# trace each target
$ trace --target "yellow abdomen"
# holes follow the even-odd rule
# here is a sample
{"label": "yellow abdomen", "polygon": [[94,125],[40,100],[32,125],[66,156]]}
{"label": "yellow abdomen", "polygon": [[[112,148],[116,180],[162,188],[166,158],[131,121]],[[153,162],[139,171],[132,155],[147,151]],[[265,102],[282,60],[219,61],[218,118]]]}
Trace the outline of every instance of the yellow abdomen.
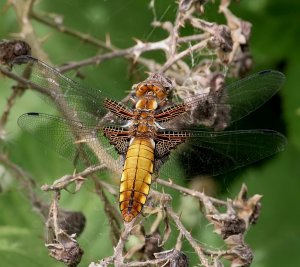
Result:
{"label": "yellow abdomen", "polygon": [[134,218],[140,213],[149,193],[152,178],[154,157],[154,146],[152,140],[148,138],[141,138],[135,137],[129,147],[127,152],[123,170],[121,179],[119,203],[121,212],[125,222],[130,222]]}

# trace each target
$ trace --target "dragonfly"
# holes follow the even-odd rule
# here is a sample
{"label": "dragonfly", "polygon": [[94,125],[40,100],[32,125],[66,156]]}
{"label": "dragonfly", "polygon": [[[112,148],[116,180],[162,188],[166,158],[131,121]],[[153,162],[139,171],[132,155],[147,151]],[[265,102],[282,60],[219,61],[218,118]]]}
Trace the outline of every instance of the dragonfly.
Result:
{"label": "dragonfly", "polygon": [[[197,156],[198,165],[208,166],[203,168],[203,174],[217,175],[255,162],[283,150],[286,144],[286,139],[281,133],[270,130],[241,130],[229,131],[222,129],[214,129],[217,119],[223,116],[223,128],[241,119],[262,105],[274,95],[284,83],[285,77],[282,73],[274,70],[262,71],[225,86],[220,90],[211,94],[202,92],[178,101],[172,100],[173,82],[161,73],[153,73],[145,80],[133,86],[128,102],[116,101],[100,90],[86,87],[63,75],[49,65],[30,56],[20,56],[13,61],[13,71],[26,78],[26,85],[40,92],[46,101],[55,105],[56,109],[60,112],[60,116],[34,112],[25,113],[18,118],[19,126],[39,140],[54,149],[63,156],[73,160],[80,158],[88,164],[95,162],[104,163],[107,168],[120,173],[119,206],[123,219],[127,224],[141,213],[147,199],[154,176],[181,153],[192,152],[193,157]],[[206,121],[203,127],[198,128],[195,123]],[[212,122],[207,125],[207,117]]]}

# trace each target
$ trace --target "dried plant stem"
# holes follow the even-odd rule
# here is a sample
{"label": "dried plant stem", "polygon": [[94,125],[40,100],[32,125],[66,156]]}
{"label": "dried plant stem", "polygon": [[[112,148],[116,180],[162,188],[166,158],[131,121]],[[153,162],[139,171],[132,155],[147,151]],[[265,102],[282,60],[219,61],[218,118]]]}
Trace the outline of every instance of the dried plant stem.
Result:
{"label": "dried plant stem", "polygon": [[185,236],[185,237],[191,245],[197,254],[200,261],[202,265],[207,266],[209,266],[209,262],[208,261],[205,254],[206,254],[203,249],[195,240],[192,236],[190,232],[186,230],[186,229],[180,220],[180,218],[170,207],[166,207],[166,210],[175,223],[178,229],[183,236]]}
{"label": "dried plant stem", "polygon": [[136,220],[136,218],[129,223],[125,223],[124,225],[124,229],[120,237],[117,245],[114,249],[114,266],[119,267],[123,266],[124,257],[123,256],[123,252],[125,244],[129,235],[132,230],[133,227]]}
{"label": "dried plant stem", "polygon": [[74,37],[79,39],[84,42],[106,50],[113,50],[114,48],[113,46],[109,46],[104,42],[92,36],[83,33],[72,29],[68,27],[67,27],[60,23],[56,23],[52,20],[45,17],[45,14],[47,17],[47,13],[42,15],[32,10],[30,14],[33,19],[50,27],[54,28],[63,33]]}
{"label": "dried plant stem", "polygon": [[[138,42],[136,45],[126,49],[121,49],[110,52],[79,61],[75,62],[71,62],[60,67],[57,69],[62,73],[79,68],[90,65],[99,64],[107,60],[120,57],[130,57],[142,64],[149,66],[149,61],[139,56],[141,53],[157,50],[169,51],[168,40],[166,39],[161,41],[156,42],[146,43]],[[183,51],[177,55],[171,58],[169,62],[162,67],[158,64],[156,68],[150,68],[165,72],[173,64],[184,57],[188,56],[192,52],[196,50],[204,48],[207,42],[204,35],[198,35],[197,37],[193,36],[188,36],[178,40],[181,42],[188,42],[193,39],[193,41],[202,40],[201,42]]]}
{"label": "dried plant stem", "polygon": [[209,40],[204,40],[179,53],[172,57],[171,59],[166,62],[160,70],[160,72],[164,73],[165,72],[175,63],[186,56],[197,50],[200,50],[206,47],[207,45],[207,41]]}
{"label": "dried plant stem", "polygon": [[48,56],[44,51],[42,48],[40,41],[35,32],[35,30],[32,24],[30,19],[31,11],[36,0],[16,0],[14,1],[10,1],[11,5],[14,7],[16,16],[21,30],[19,31],[21,32],[16,35],[21,39],[26,40],[31,46],[33,52],[34,50],[34,55],[39,58],[46,62],[49,61]]}
{"label": "dried plant stem", "polygon": [[7,98],[6,105],[0,118],[0,139],[2,135],[3,137],[4,131],[4,129],[6,124],[11,110],[15,104],[17,98],[21,96],[23,92],[23,90],[20,90],[19,87],[17,87],[13,89],[9,97]]}
{"label": "dried plant stem", "polygon": [[[208,34],[201,34],[182,37],[179,37],[178,31],[182,22],[181,23],[182,12],[178,11],[174,28],[171,31],[170,37],[158,42],[148,43],[138,42],[135,46],[125,49],[120,49],[114,46],[109,42],[104,42],[93,37],[82,33],[50,20],[39,14],[37,12],[31,11],[31,16],[40,22],[56,29],[59,31],[77,38],[84,42],[86,42],[112,52],[110,52],[92,57],[91,58],[76,62],[71,62],[60,67],[58,70],[63,73],[67,71],[80,68],[85,66],[102,63],[104,61],[120,57],[131,57],[138,62],[149,67],[148,62],[139,55],[143,53],[154,50],[164,50],[168,56],[168,59],[163,68],[162,71],[164,71],[177,61],[186,56],[194,50],[203,48],[200,46],[194,46],[186,50],[174,59],[177,44],[190,42],[193,41],[197,42],[208,38]],[[153,71],[161,69],[159,65],[156,69],[151,68]]]}
{"label": "dried plant stem", "polygon": [[102,163],[101,165],[91,166],[87,168],[83,171],[82,172],[70,175],[66,175],[55,181],[54,182],[52,185],[44,185],[40,188],[44,191],[55,191],[64,189],[70,184],[77,181],[80,182],[85,180],[84,178],[98,171],[102,170],[105,167]]}
{"label": "dried plant stem", "polygon": [[179,191],[180,192],[187,194],[191,196],[195,197],[205,204],[206,203],[209,201],[218,206],[227,206],[227,202],[208,196],[207,196],[203,193],[195,190],[189,189],[185,187],[178,185],[172,182],[157,178],[156,181],[157,183]]}
{"label": "dried plant stem", "polygon": [[38,196],[35,192],[34,189],[36,187],[36,183],[34,178],[32,177],[19,166],[12,162],[6,155],[2,154],[0,154],[0,162],[10,170],[10,172],[14,174],[14,176],[19,182],[22,185],[23,189],[22,191],[29,200],[31,201],[32,205],[39,214],[46,220],[46,215],[48,207],[48,205],[40,198]]}
{"label": "dried plant stem", "polygon": [[119,212],[116,208],[116,206],[111,204],[105,194],[102,183],[95,177],[93,177],[96,193],[104,204],[104,210],[107,215],[108,218],[111,231],[111,235],[112,241],[113,246],[116,246],[120,237],[121,229],[123,222]]}
{"label": "dried plant stem", "polygon": [[27,189],[26,192],[30,191],[31,192],[33,191],[33,187],[35,187],[35,180],[19,166],[14,163],[11,161],[9,159],[6,155],[2,154],[0,154],[0,162],[9,168],[15,175],[15,176],[26,189]]}

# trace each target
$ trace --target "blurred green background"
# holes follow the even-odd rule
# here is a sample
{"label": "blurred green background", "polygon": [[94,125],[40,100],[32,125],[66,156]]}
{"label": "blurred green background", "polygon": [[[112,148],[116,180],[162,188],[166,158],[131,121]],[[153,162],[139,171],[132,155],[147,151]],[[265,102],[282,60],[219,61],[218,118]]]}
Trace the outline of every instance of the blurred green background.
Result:
{"label": "blurred green background", "polygon": [[[249,125],[258,128],[268,128],[278,130],[285,133],[289,142],[285,151],[268,160],[239,172],[233,182],[227,184],[222,197],[233,197],[238,191],[244,181],[247,185],[250,193],[263,194],[262,213],[257,225],[251,228],[246,238],[255,255],[252,267],[279,266],[291,267],[300,266],[300,228],[299,224],[300,214],[299,201],[300,179],[300,92],[299,88],[300,76],[300,51],[297,47],[300,41],[300,2],[295,0],[262,0],[258,1],[244,0],[239,4],[233,3],[231,9],[237,15],[253,24],[250,47],[255,63],[253,72],[265,69],[276,69],[284,72],[288,81],[275,99],[251,116],[252,121],[248,120]],[[133,37],[143,40],[157,40],[165,35],[163,31],[151,28],[152,12],[148,7],[149,1],[91,0],[81,1],[67,0],[61,1],[57,0],[39,2],[35,10],[63,15],[65,25],[104,40],[109,32],[112,43],[118,47],[125,48],[134,44]],[[0,200],[0,266],[6,267],[11,266],[63,266],[47,256],[47,252],[43,245],[43,227],[40,217],[32,210],[32,206],[22,194],[22,187],[0,166],[0,181],[1,185]],[[25,112],[36,111],[48,112],[49,108],[33,92],[27,91],[25,95],[18,100],[9,119],[6,142],[1,148],[9,153],[11,159],[35,177],[39,185],[50,182],[67,173],[73,172],[71,164],[43,147],[33,139],[23,134],[16,124],[18,116]],[[78,195],[62,194],[61,206],[67,209],[83,211],[87,218],[86,228],[79,241],[85,251],[81,266],[87,266],[88,263],[112,254],[112,247],[109,241],[108,221],[102,214],[102,203],[93,192],[92,182],[87,182]],[[38,36],[45,39],[43,46],[53,64],[60,64],[64,62],[83,59],[96,54],[97,49],[74,38],[67,36],[37,22],[33,22]],[[118,100],[132,87],[128,72],[128,63],[123,59],[116,59],[104,63],[97,67],[89,67],[81,70],[85,78],[84,83],[99,88],[105,88]],[[0,39],[8,39],[19,30],[15,15],[12,9],[5,10],[6,1],[0,0]],[[162,21],[174,18],[176,7],[173,0],[156,0],[157,17]],[[1,77],[0,104],[1,113],[9,94],[12,83],[9,79]],[[206,233],[212,229],[203,225],[199,225],[193,229],[198,240],[211,245],[213,237]],[[215,5],[208,3],[204,17],[209,21],[221,20]],[[49,195],[40,193],[41,197],[47,199]],[[190,251],[187,255],[192,258],[194,254]]]}

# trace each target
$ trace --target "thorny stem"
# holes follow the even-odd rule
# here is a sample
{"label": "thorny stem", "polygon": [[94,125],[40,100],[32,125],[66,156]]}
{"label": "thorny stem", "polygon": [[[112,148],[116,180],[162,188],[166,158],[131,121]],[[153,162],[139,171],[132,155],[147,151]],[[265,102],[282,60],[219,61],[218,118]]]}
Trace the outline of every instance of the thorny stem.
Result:
{"label": "thorny stem", "polygon": [[61,32],[79,39],[94,46],[102,48],[106,50],[111,50],[111,51],[115,49],[112,45],[109,46],[105,43],[98,39],[94,38],[94,37],[72,29],[68,27],[67,27],[60,23],[56,23],[55,21],[45,17],[46,14],[41,15],[36,12],[32,10],[30,14],[32,18],[39,22],[56,29]]}
{"label": "thorny stem", "polygon": [[61,190],[65,188],[70,184],[77,181],[82,181],[86,180],[84,178],[98,171],[103,169],[105,165],[103,164],[99,164],[101,165],[91,166],[87,168],[83,171],[82,172],[71,175],[66,175],[55,181],[54,182],[52,185],[43,185],[41,189],[44,191],[54,191]]}
{"label": "thorny stem", "polygon": [[190,232],[186,230],[186,229],[182,223],[179,216],[169,207],[165,207],[167,212],[171,217],[172,218],[181,234],[186,238],[193,248],[197,254],[201,263],[205,266],[209,266],[209,264],[204,251],[202,247],[198,244],[192,236]]}
{"label": "thorny stem", "polygon": [[48,205],[42,201],[34,191],[34,189],[36,186],[34,178],[32,177],[22,169],[22,168],[11,161],[9,159],[6,155],[2,154],[0,154],[0,162],[6,166],[13,174],[14,172],[14,177],[18,180],[20,184],[22,184],[24,190],[23,191],[27,198],[31,201],[32,205],[39,213],[45,220],[46,218],[46,212],[45,212],[48,207]]}
{"label": "thorny stem", "polygon": [[148,266],[169,266],[169,261],[176,257],[176,250],[173,250],[173,253],[168,254],[167,256],[160,259],[155,259],[151,260],[141,261],[132,262],[124,264],[124,267],[131,267]]}
{"label": "thorny stem", "polygon": [[14,88],[10,95],[7,99],[6,105],[0,118],[0,138],[4,139],[4,129],[8,119],[10,112],[14,105],[18,97],[22,95],[23,90],[21,90],[17,87],[18,88]]}
{"label": "thorny stem", "polygon": [[104,210],[107,215],[109,220],[112,238],[112,243],[114,247],[117,243],[119,238],[120,238],[121,226],[123,222],[122,220],[119,212],[114,205],[111,204],[105,194],[105,193],[103,189],[103,184],[95,177],[93,177],[96,193],[104,204]]}
{"label": "thorny stem", "polygon": [[36,0],[13,0],[15,1],[10,1],[11,5],[14,7],[18,22],[21,30],[18,34],[18,36],[24,40],[26,40],[31,46],[32,51],[34,51],[34,55],[39,58],[45,61],[48,61],[48,56],[44,51],[41,46],[39,39],[36,34],[33,25],[31,24],[30,17],[31,11]]}
{"label": "thorny stem", "polygon": [[208,40],[204,40],[199,43],[198,43],[183,51],[177,54],[168,61],[165,64],[160,70],[160,72],[164,73],[165,72],[175,63],[186,56],[197,50],[202,49],[206,47],[207,43]]}
{"label": "thorny stem", "polygon": [[180,27],[184,25],[184,12],[181,11],[181,8],[180,8],[183,2],[183,0],[179,0],[179,3],[176,16],[173,27],[172,26],[170,30],[169,28],[170,34],[167,44],[168,43],[170,48],[167,54],[167,59],[164,65],[161,70],[161,72],[163,72],[167,69],[174,63],[173,60],[173,59],[176,55],[177,48],[179,36],[179,31]]}
{"label": "thorny stem", "polygon": [[[90,65],[99,64],[107,60],[120,57],[131,57],[138,62],[145,65],[154,72],[156,69],[151,68],[148,61],[140,56],[142,53],[154,50],[164,50],[169,55],[167,61],[162,68],[161,71],[165,72],[174,63],[195,50],[204,48],[201,46],[194,46],[193,48],[189,48],[184,51],[180,55],[175,57],[177,44],[186,43],[193,41],[200,41],[208,38],[208,34],[201,34],[182,37],[179,37],[178,31],[182,22],[182,12],[178,11],[176,21],[169,37],[163,40],[158,42],[146,43],[138,42],[138,44],[132,47],[125,49],[120,49],[108,43],[103,42],[90,36],[69,28],[59,23],[56,23],[33,11],[31,12],[32,17],[40,22],[79,39],[83,41],[110,51],[110,52],[92,57],[91,58],[76,62],[71,62],[60,67],[58,70],[63,73],[75,69]],[[157,65],[156,71],[162,67],[158,66]]]}
{"label": "thorny stem", "polygon": [[54,228],[55,236],[59,236],[58,235],[60,228],[58,220],[58,204],[60,197],[60,192],[58,191],[57,190],[54,194],[54,195],[50,209],[49,213],[51,213],[48,217],[53,219],[53,224]]}
{"label": "thorny stem", "polygon": [[120,235],[120,230],[122,221],[119,213],[116,209],[115,206],[111,205],[104,192],[103,188],[107,187],[107,185],[99,181],[98,178],[93,176],[93,174],[103,169],[106,165],[102,164],[101,165],[91,166],[87,168],[82,172],[70,175],[66,175],[57,180],[51,185],[44,185],[40,188],[44,191],[59,191],[67,188],[68,185],[74,182],[78,185],[76,186],[76,191],[78,191],[81,185],[85,181],[85,177],[92,176],[94,182],[96,193],[104,204],[104,210],[107,215],[110,222],[112,237],[112,242],[114,246],[116,244]]}
{"label": "thorny stem", "polygon": [[124,229],[120,237],[117,245],[114,249],[114,265],[117,267],[121,267],[123,263],[124,259],[123,254],[124,247],[127,240],[136,220],[137,219],[133,219],[130,223],[124,223]]}
{"label": "thorny stem", "polygon": [[[71,62],[60,67],[57,69],[62,73],[79,68],[90,65],[99,64],[107,60],[120,57],[133,57],[135,60],[135,55],[139,55],[146,52],[157,50],[169,50],[169,48],[166,44],[166,39],[161,41],[148,43],[139,43],[132,47],[125,49],[121,49],[110,52],[79,61],[75,62]],[[197,41],[202,40],[200,43],[193,46],[183,51],[179,54],[175,56],[170,58],[169,62],[162,67],[158,64],[156,68],[150,68],[158,71],[160,68],[160,71],[165,72],[173,64],[184,57],[188,55],[196,50],[204,48],[207,41],[206,35],[202,35],[194,36],[189,36],[178,39],[178,43],[183,42]],[[149,61],[141,57],[136,58],[137,62],[141,63],[149,67]]]}
{"label": "thorny stem", "polygon": [[172,182],[157,178],[156,181],[157,183],[179,191],[180,192],[184,193],[197,198],[205,204],[208,200],[209,201],[219,206],[227,206],[227,202],[208,196],[201,192],[195,190],[189,189],[185,187],[178,185]]}

